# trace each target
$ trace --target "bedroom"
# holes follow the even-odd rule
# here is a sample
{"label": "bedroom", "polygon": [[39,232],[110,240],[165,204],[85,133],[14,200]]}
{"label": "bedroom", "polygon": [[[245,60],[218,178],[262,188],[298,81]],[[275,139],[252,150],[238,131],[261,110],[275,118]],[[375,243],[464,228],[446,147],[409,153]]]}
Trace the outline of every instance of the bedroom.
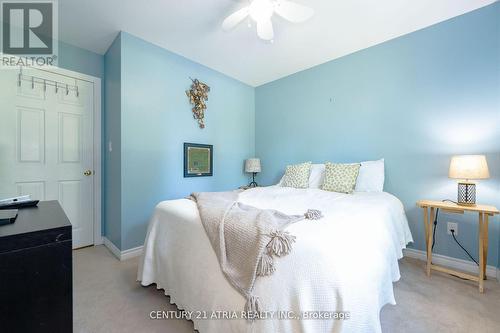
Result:
{"label": "bedroom", "polygon": [[[132,1],[2,1],[2,61],[0,69],[0,200],[18,197],[18,202],[0,201],[3,222],[0,228],[0,331],[21,332],[247,332],[495,332],[500,330],[500,215],[500,4],[496,1],[327,1],[323,0],[253,1],[226,0],[173,2],[154,0],[148,6]],[[271,231],[239,230],[246,236],[229,238],[241,222]],[[215,232],[225,220],[227,244]],[[51,21],[51,38],[36,30]],[[18,207],[39,201],[37,209]],[[50,45],[50,52],[42,53],[40,45]],[[5,217],[17,208],[17,219]],[[242,317],[258,313],[258,321]]]}

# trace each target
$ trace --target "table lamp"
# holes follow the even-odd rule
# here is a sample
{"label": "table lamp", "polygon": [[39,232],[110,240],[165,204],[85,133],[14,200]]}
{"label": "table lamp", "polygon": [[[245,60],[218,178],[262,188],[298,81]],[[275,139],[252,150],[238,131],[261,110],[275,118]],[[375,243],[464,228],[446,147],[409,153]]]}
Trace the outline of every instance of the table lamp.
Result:
{"label": "table lamp", "polygon": [[256,158],[250,158],[245,161],[245,172],[250,173],[252,173],[252,181],[249,185],[249,187],[257,187],[258,185],[255,181],[255,177],[256,173],[261,172],[261,166],[260,159]]}
{"label": "table lamp", "polygon": [[489,172],[486,157],[483,155],[460,155],[452,157],[449,170],[449,178],[459,179],[458,184],[458,205],[475,205],[476,201],[476,184],[470,180],[472,180],[489,178]]}

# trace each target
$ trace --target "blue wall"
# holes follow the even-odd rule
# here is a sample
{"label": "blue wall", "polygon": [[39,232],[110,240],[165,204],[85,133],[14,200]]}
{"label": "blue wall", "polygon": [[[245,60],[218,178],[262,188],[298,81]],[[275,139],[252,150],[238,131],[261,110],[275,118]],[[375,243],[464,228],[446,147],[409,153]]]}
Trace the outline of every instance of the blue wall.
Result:
{"label": "blue wall", "polygon": [[[259,177],[261,182],[269,184],[277,182],[286,164],[310,160],[317,162],[331,161],[346,162],[386,158],[386,190],[400,198],[405,206],[415,241],[413,247],[423,250],[425,242],[422,214],[414,205],[418,199],[456,199],[456,181],[447,178],[450,155],[486,152],[492,178],[478,184],[478,202],[500,206],[500,79],[499,75],[500,47],[500,3],[489,6],[464,15],[261,86],[256,89],[256,155],[262,159],[263,172]],[[463,216],[442,214],[441,221],[460,220],[458,237],[477,259],[477,218],[470,215]],[[447,233],[443,222],[438,228],[435,252],[453,257],[468,259]],[[498,265],[499,237],[499,220],[497,216],[490,225],[489,265]]]}
{"label": "blue wall", "polygon": [[[121,195],[107,193],[106,211],[121,209],[121,219],[106,219],[106,237],[118,229],[121,234],[121,240],[112,242],[122,250],[132,248],[143,244],[148,222],[155,205],[162,200],[184,197],[194,191],[213,191],[234,189],[249,181],[243,170],[243,159],[254,156],[254,100],[254,88],[126,33],[120,33],[120,46],[113,46],[121,49],[120,55],[113,47],[106,55],[106,78],[110,80],[109,73],[117,77],[116,69],[111,69],[107,66],[116,66],[115,60],[121,58],[120,97],[106,92],[107,113],[117,113],[116,107],[121,101],[120,119],[106,126],[110,130],[120,125],[121,155],[121,166],[107,165],[107,174],[121,175]],[[183,178],[183,142],[214,144],[214,177]],[[191,83],[189,77],[200,79],[211,87],[206,115],[206,128],[202,130],[192,116],[191,107],[185,94]],[[113,151],[110,155],[115,154],[117,147],[113,141]],[[120,204],[111,204],[111,200],[121,200]],[[109,184],[108,191],[117,185]]]}
{"label": "blue wall", "polygon": [[63,42],[59,42],[59,51],[58,66],[70,70],[104,79],[104,57],[101,55]]}
{"label": "blue wall", "polygon": [[[121,188],[121,105],[121,73],[122,69],[121,54],[121,38],[119,34],[104,56],[105,64],[105,114],[105,120],[104,124],[105,134],[103,137],[104,157],[105,162],[103,183],[104,185],[104,206],[103,204],[105,227],[105,235],[110,241],[120,248],[122,240],[121,233],[121,215],[122,211]],[[109,142],[112,142],[112,151],[109,151]]]}

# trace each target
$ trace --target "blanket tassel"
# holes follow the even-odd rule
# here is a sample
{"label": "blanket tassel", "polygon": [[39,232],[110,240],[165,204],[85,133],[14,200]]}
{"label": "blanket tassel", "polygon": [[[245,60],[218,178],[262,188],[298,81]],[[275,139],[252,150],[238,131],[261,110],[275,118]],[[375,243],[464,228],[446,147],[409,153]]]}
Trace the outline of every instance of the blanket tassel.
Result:
{"label": "blanket tassel", "polygon": [[261,308],[260,302],[258,296],[250,295],[247,296],[247,301],[245,305],[245,312],[257,313],[260,312],[260,308]]}
{"label": "blanket tassel", "polygon": [[272,256],[268,253],[264,252],[261,256],[258,263],[257,270],[257,275],[260,276],[266,276],[270,275],[275,272],[275,269]]}
{"label": "blanket tassel", "polygon": [[272,251],[276,256],[281,257],[282,255],[286,255],[290,252],[292,247],[292,243],[295,242],[295,236],[291,235],[290,233],[286,231],[277,230],[270,233],[270,237],[271,235],[271,240],[268,244],[268,249]]}
{"label": "blanket tassel", "polygon": [[306,213],[304,215],[306,219],[313,220],[318,220],[322,218],[323,216],[321,211],[320,210],[312,209],[308,209]]}

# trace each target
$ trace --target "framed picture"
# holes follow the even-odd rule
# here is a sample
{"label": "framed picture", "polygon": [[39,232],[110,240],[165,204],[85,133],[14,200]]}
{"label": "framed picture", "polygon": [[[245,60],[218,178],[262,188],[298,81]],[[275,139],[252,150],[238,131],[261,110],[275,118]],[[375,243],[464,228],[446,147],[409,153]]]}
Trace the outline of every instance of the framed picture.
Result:
{"label": "framed picture", "polygon": [[184,177],[194,177],[213,176],[213,146],[204,144],[184,143]]}

